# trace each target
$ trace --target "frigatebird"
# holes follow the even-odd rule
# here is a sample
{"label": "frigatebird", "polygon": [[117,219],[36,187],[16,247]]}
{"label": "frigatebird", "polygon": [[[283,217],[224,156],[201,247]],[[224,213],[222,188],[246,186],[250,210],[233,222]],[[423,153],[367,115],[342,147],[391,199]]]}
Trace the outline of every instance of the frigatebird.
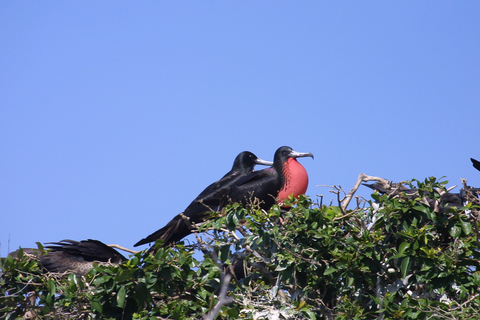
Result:
{"label": "frigatebird", "polygon": [[[52,242],[43,248],[51,250],[45,255],[41,250],[32,248],[21,248],[22,252],[38,258],[41,264],[48,272],[59,273],[71,272],[80,275],[84,275],[92,268],[94,263],[106,265],[113,264],[119,264],[127,260],[124,256],[111,247],[98,240],[89,239],[80,241],[68,240],[63,240],[59,242]],[[18,258],[20,249],[8,254],[14,258]]]}
{"label": "frigatebird", "polygon": [[281,203],[291,195],[297,197],[306,192],[308,185],[308,175],[305,169],[296,159],[300,157],[314,157],[312,153],[303,153],[294,151],[291,147],[283,146],[276,150],[272,167],[265,169],[253,172],[241,178],[234,184],[229,192],[229,200],[233,202],[239,202],[245,205],[252,203],[257,203],[262,209],[267,210],[271,208],[276,202]]}
{"label": "frigatebird", "polygon": [[[422,196],[420,196],[419,190],[415,188],[409,188],[401,183],[393,183],[386,181],[379,181],[372,184],[363,183],[363,185],[368,187],[381,194],[386,194],[393,198],[404,198],[411,199],[420,198],[423,203],[427,204],[437,212],[444,212],[451,207],[462,207],[469,201],[468,197],[478,198],[480,195],[480,189],[468,186],[464,186],[459,193],[445,192],[442,190],[436,190],[440,195],[441,202],[428,192],[423,192]],[[466,194],[470,194],[470,196]]]}
{"label": "frigatebird", "polygon": [[119,264],[127,260],[125,257],[114,249],[100,241],[89,239],[80,241],[68,240],[63,240],[59,242],[52,243],[44,248],[51,249],[46,255],[40,256],[40,262],[48,271],[57,273],[72,272],[78,275],[84,275],[92,268],[94,263],[106,265],[113,264]]}
{"label": "frigatebird", "polygon": [[471,159],[472,163],[474,168],[475,168],[480,171],[480,161],[476,160],[472,158]]}
{"label": "frigatebird", "polygon": [[226,201],[227,192],[229,191],[231,186],[244,176],[252,172],[256,164],[265,165],[272,165],[272,162],[267,161],[260,159],[255,155],[247,150],[237,155],[235,159],[231,170],[219,180],[211,184],[198,195],[183,212],[175,216],[167,225],[141,240],[137,242],[134,246],[138,246],[162,239],[164,246],[179,241],[186,236],[192,233],[192,225],[205,221],[211,216],[210,212],[220,211]]}

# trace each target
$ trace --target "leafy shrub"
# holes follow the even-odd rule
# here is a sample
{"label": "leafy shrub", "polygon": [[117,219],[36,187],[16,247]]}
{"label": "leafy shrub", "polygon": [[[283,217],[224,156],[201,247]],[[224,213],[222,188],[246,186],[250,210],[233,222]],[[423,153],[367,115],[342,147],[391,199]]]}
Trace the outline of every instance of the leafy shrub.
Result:
{"label": "leafy shrub", "polygon": [[[412,180],[419,195],[415,197],[372,194],[372,200],[358,204],[356,208],[347,210],[341,206],[314,205],[309,198],[289,199],[283,208],[277,205],[267,212],[251,207],[246,209],[235,203],[216,219],[200,227],[204,234],[194,246],[177,245],[172,248],[159,248],[154,255],[144,252],[133,255],[130,260],[118,266],[95,266],[85,277],[44,273],[35,256],[19,253],[19,259],[9,257],[3,260],[0,282],[0,314],[3,318],[84,319],[198,319],[210,312],[221,299],[220,287],[228,285],[228,295],[234,301],[221,306],[217,319],[465,319],[480,318],[480,291],[478,212],[480,208],[475,197],[463,207],[442,206],[446,210],[439,210],[424,198],[441,202],[446,183],[430,178],[423,182]],[[225,272],[241,275],[242,261],[245,277],[226,283],[223,279]],[[201,259],[195,258],[196,249],[204,253]]]}

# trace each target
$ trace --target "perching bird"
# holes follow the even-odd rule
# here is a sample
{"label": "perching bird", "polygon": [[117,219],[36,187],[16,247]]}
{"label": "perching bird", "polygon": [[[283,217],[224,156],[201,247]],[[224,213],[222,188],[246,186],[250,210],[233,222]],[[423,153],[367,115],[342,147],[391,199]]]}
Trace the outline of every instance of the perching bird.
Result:
{"label": "perching bird", "polygon": [[245,176],[240,179],[234,184],[229,192],[229,200],[233,202],[240,202],[244,204],[259,202],[260,208],[267,210],[271,208],[276,202],[281,203],[291,195],[295,198],[306,192],[308,185],[308,175],[305,169],[296,159],[300,157],[313,157],[313,153],[302,153],[294,151],[291,147],[283,146],[278,149],[275,153],[272,167],[262,170],[256,171]]}
{"label": "perching bird", "polygon": [[250,261],[245,254],[245,252],[236,252],[230,255],[230,259],[231,263],[228,265],[223,263],[223,270],[225,274],[229,274],[238,281],[241,280],[253,272],[259,275],[261,274],[265,279],[272,284],[274,283],[275,279],[265,266],[267,265],[263,262],[258,262]]}
{"label": "perching bird", "polygon": [[475,168],[480,171],[480,161],[478,161],[472,158],[470,158],[472,162],[474,168]]}
{"label": "perching bird", "polygon": [[127,260],[123,255],[119,253],[114,249],[103,243],[97,240],[88,239],[80,241],[64,240],[54,243],[48,243],[52,245],[44,247],[52,250],[47,254],[40,257],[40,262],[48,271],[57,273],[72,272],[78,275],[84,275],[92,268],[94,263],[106,265],[115,264],[119,264]]}
{"label": "perching bird", "polygon": [[[182,213],[176,216],[165,226],[133,245],[138,246],[161,239],[164,241],[163,246],[179,241],[186,236],[192,233],[190,225],[202,222],[206,220],[210,217],[210,212],[222,210],[221,209],[228,191],[233,184],[244,176],[252,172],[256,164],[265,165],[272,165],[272,162],[267,161],[260,159],[255,155],[247,150],[239,154],[235,159],[231,170],[219,180],[213,183],[200,193]],[[189,219],[188,224],[184,219]]]}
{"label": "perching bird", "polygon": [[382,194],[386,194],[393,198],[393,197],[413,199],[420,198],[423,203],[427,204],[434,209],[435,212],[445,212],[446,209],[450,207],[463,207],[467,201],[466,196],[466,191],[470,192],[475,198],[480,194],[480,189],[467,186],[466,188],[462,188],[459,193],[445,192],[441,190],[437,190],[441,194],[440,199],[436,200],[425,191],[421,197],[418,190],[414,188],[409,188],[402,184],[396,183],[389,183],[388,181],[380,182],[381,181],[371,184],[362,184]]}

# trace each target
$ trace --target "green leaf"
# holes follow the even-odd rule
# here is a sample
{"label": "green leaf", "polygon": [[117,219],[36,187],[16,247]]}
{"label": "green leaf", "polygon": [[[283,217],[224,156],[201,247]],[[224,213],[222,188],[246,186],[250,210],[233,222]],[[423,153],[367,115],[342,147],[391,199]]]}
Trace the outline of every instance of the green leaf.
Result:
{"label": "green leaf", "polygon": [[118,307],[123,308],[124,306],[126,295],[126,291],[125,286],[121,286],[117,294],[117,299],[116,297]]}
{"label": "green leaf", "polygon": [[132,279],[135,269],[125,269],[118,272],[115,277],[115,281],[119,282],[119,283]]}
{"label": "green leaf", "polygon": [[324,275],[328,275],[333,273],[338,270],[334,267],[330,267],[326,269],[324,273]]}
{"label": "green leaf", "polygon": [[461,233],[461,229],[458,225],[454,225],[449,231],[449,234],[454,238],[455,238],[459,237]]}
{"label": "green leaf", "polygon": [[305,219],[305,220],[309,220],[310,218],[310,210],[306,210],[304,211]]}
{"label": "green leaf", "polygon": [[45,304],[50,307],[53,305],[54,296],[52,294],[48,293],[45,298]]}
{"label": "green leaf", "polygon": [[405,278],[410,270],[412,262],[411,263],[411,258],[407,256],[407,257],[404,258],[401,264],[401,268],[402,278]]}
{"label": "green leaf", "polygon": [[473,279],[474,283],[477,287],[480,286],[480,272],[476,271],[478,272],[473,273]]}
{"label": "green leaf", "polygon": [[420,248],[420,245],[418,240],[414,242],[413,245],[413,250],[416,250]]}
{"label": "green leaf", "polygon": [[460,219],[461,226],[463,231],[466,235],[469,235],[471,232],[472,227],[471,223],[467,221],[462,221],[464,220]]}
{"label": "green leaf", "polygon": [[76,275],[72,273],[68,275],[68,279],[69,283],[68,290],[69,291],[73,293],[77,290],[77,279]]}
{"label": "green leaf", "polygon": [[398,255],[402,255],[406,249],[410,247],[410,243],[406,241],[405,241],[401,243],[399,247],[398,254]]}
{"label": "green leaf", "polygon": [[109,275],[104,275],[102,276],[94,279],[93,284],[97,285],[101,285],[111,280],[112,277]]}
{"label": "green leaf", "polygon": [[220,248],[220,253],[219,257],[222,262],[224,262],[228,259],[230,252],[230,247],[229,245],[225,245]]}
{"label": "green leaf", "polygon": [[98,299],[100,299],[97,297],[92,297],[92,300],[90,302],[93,309],[99,313],[103,313],[103,309],[102,305]]}
{"label": "green leaf", "polygon": [[147,288],[146,284],[142,282],[139,282],[135,287],[134,292],[134,296],[136,301],[139,306],[144,306],[148,304],[151,300],[150,292]]}
{"label": "green leaf", "polygon": [[24,253],[23,248],[20,247],[18,251],[17,252],[17,258],[21,260],[24,256]]}
{"label": "green leaf", "polygon": [[49,279],[48,282],[49,293],[53,296],[55,295],[56,289],[55,283],[54,283],[52,279]]}
{"label": "green leaf", "polygon": [[335,210],[331,207],[327,208],[324,212],[325,217],[329,220],[331,221],[335,218],[336,214]]}
{"label": "green leaf", "polygon": [[139,262],[139,261],[138,257],[134,257],[128,261],[130,266],[137,266]]}

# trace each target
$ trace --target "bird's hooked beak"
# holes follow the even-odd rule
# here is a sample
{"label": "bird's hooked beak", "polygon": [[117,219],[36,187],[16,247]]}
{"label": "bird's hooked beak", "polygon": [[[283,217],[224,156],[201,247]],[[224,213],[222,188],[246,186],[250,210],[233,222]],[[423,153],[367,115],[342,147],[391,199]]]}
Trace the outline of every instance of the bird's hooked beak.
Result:
{"label": "bird's hooked beak", "polygon": [[257,158],[255,161],[255,164],[268,166],[272,166],[273,164],[273,162],[268,161]]}
{"label": "bird's hooked beak", "polygon": [[314,158],[313,154],[309,152],[307,153],[297,152],[292,150],[289,155],[289,157],[293,158],[306,157],[312,157],[313,160]]}

